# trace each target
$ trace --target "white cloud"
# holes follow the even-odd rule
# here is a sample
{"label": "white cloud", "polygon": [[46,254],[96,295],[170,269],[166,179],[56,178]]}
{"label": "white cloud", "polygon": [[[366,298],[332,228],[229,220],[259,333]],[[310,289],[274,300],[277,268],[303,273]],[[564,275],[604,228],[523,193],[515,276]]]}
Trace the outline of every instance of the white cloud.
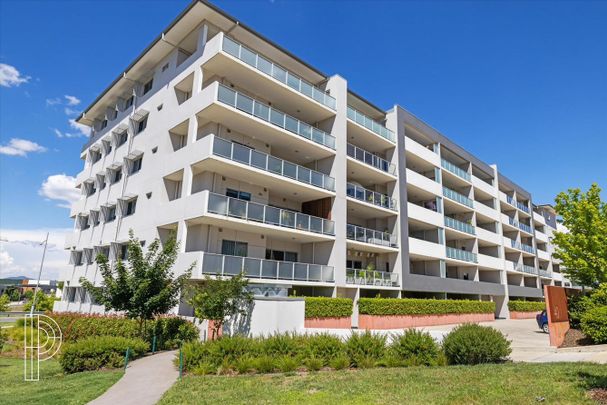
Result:
{"label": "white cloud", "polygon": [[17,138],[12,138],[7,145],[0,145],[0,154],[12,156],[21,156],[25,157],[29,153],[39,153],[44,152],[48,149],[34,142],[28,140]]}
{"label": "white cloud", "polygon": [[90,136],[91,131],[90,127],[81,124],[76,122],[75,119],[69,119],[69,123],[70,127],[79,131],[81,135],[79,136]]}
{"label": "white cloud", "polygon": [[70,106],[75,106],[79,104],[80,104],[81,100],[74,96],[68,95],[66,95],[64,96],[67,101],[67,104]]}
{"label": "white cloud", "polygon": [[53,106],[58,105],[62,103],[61,99],[57,97],[58,98],[46,99],[46,106]]}
{"label": "white cloud", "polygon": [[69,269],[69,253],[63,248],[66,235],[71,233],[73,229],[57,228],[49,228],[47,229],[24,230],[6,229],[0,229],[0,278],[11,276],[26,276],[32,278],[36,278],[38,274],[43,248],[41,244],[44,240],[49,231],[49,241],[41,279],[58,279],[61,270]]}
{"label": "white cloud", "polygon": [[61,132],[59,129],[55,128],[51,128],[55,134],[58,138],[78,138],[84,136],[83,134],[79,132],[75,133]]}
{"label": "white cloud", "polygon": [[17,87],[22,84],[27,82],[32,78],[28,76],[23,76],[15,67],[4,63],[0,63],[0,86],[9,87]]}
{"label": "white cloud", "polygon": [[74,115],[76,115],[80,113],[78,110],[75,110],[71,108],[67,107],[65,107],[64,110],[65,114],[69,116]]}
{"label": "white cloud", "polygon": [[74,201],[78,200],[80,196],[80,191],[75,186],[76,181],[75,177],[70,176],[63,174],[50,175],[42,184],[38,192],[42,196],[50,200],[55,200],[60,202],[57,206],[69,209]]}

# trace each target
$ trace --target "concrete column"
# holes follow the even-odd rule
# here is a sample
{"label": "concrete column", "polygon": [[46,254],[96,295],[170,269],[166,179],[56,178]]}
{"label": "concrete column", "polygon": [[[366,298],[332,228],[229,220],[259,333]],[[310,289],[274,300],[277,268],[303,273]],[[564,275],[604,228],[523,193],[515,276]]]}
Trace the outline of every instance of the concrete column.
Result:
{"label": "concrete column", "polygon": [[[207,42],[208,32],[208,25],[204,24],[199,30],[198,35],[197,52],[195,52],[201,56],[204,51],[204,49]],[[192,94],[194,95],[202,91],[203,75],[202,68],[198,65],[194,70],[193,87]]]}
{"label": "concrete column", "polygon": [[185,220],[180,220],[177,226],[177,230],[176,239],[179,244],[179,252],[181,253],[185,252],[186,247],[187,235],[187,225]]}
{"label": "concrete column", "polygon": [[[504,287],[505,294],[503,298],[498,296],[494,298],[496,305],[496,316],[500,318],[509,318],[509,312],[508,308],[509,296],[508,286],[506,270],[501,270],[501,283]],[[499,191],[498,169],[496,165],[490,165],[493,169],[494,183],[493,181],[494,191],[494,196],[496,203],[496,209],[498,213],[497,230],[498,234],[503,236],[503,230],[500,218],[501,212],[500,208]],[[500,255],[503,260],[505,266],[505,250],[502,242],[499,247]]]}

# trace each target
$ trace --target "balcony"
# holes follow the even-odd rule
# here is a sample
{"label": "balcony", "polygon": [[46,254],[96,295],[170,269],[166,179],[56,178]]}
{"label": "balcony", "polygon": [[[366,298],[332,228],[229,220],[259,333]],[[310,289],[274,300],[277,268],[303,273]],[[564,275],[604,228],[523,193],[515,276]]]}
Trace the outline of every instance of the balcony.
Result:
{"label": "balcony", "polygon": [[348,168],[348,172],[351,176],[354,171],[353,177],[360,178],[361,181],[370,181],[376,183],[380,183],[394,180],[396,176],[396,169],[395,165],[380,157],[372,153],[358,147],[349,143],[347,145],[347,156],[350,158],[349,163],[356,167]]}
{"label": "balcony", "polygon": [[213,154],[247,166],[303,183],[307,185],[321,188],[330,191],[335,191],[335,180],[331,177],[325,174],[287,161],[250,148],[215,136],[213,140],[212,150]]}
{"label": "balcony", "polygon": [[204,88],[200,97],[202,103],[209,103],[197,115],[204,121],[225,123],[234,130],[262,140],[276,147],[280,147],[291,151],[294,147],[293,141],[299,142],[297,149],[304,155],[314,153],[318,154],[322,153],[321,157],[326,157],[334,154],[335,144],[335,138],[329,134],[323,131],[278,110],[217,82],[214,82]]}
{"label": "balcony", "polygon": [[199,268],[202,274],[221,276],[234,276],[243,273],[245,277],[252,279],[275,280],[323,283],[334,283],[334,267],[315,264],[269,260],[250,257],[234,256],[203,252],[199,252],[202,258]]}
{"label": "balcony", "polygon": [[445,216],[444,221],[445,226],[449,228],[454,229],[461,232],[467,233],[471,235],[476,235],[475,228],[475,227],[467,223],[462,222],[458,220]]}
{"label": "balcony", "polygon": [[471,182],[471,175],[467,172],[446,159],[441,159],[441,166],[448,171],[465,180],[468,182]]}
{"label": "balcony", "polygon": [[437,153],[425,146],[409,137],[405,136],[404,140],[405,144],[405,148],[406,154],[420,158],[425,162],[430,163],[434,166],[438,167],[440,165],[439,161],[440,159]]}
{"label": "balcony", "polygon": [[514,218],[508,217],[508,221],[510,225],[520,229],[530,234],[533,234],[531,227],[516,220]]}
{"label": "balcony", "polygon": [[473,263],[478,263],[478,259],[477,254],[471,252],[458,249],[446,246],[446,257],[452,259]]}
{"label": "balcony", "polygon": [[364,286],[379,287],[399,287],[398,274],[390,272],[360,269],[348,269],[346,271],[346,283]]}
{"label": "balcony", "polygon": [[298,114],[302,119],[311,122],[321,121],[334,115],[336,108],[336,100],[322,89],[305,80],[299,76],[238,42],[220,33],[211,39],[205,47],[205,52],[206,59],[203,63],[203,67],[208,70],[239,84],[275,104],[283,106],[291,111],[301,110]]}
{"label": "balcony", "polygon": [[539,276],[545,278],[552,278],[552,272],[545,270],[539,269]]}
{"label": "balcony", "polygon": [[527,205],[519,202],[515,199],[512,197],[508,195],[506,195],[506,199],[507,203],[515,207],[516,207],[520,210],[525,212],[529,214],[531,212],[530,211]]}
{"label": "balcony", "polygon": [[532,246],[524,244],[515,240],[510,240],[510,246],[513,248],[518,249],[531,254],[535,254],[535,250]]}
{"label": "balcony", "polygon": [[536,275],[538,274],[538,269],[537,269],[533,266],[523,264],[521,265],[517,265],[516,270],[529,274]]}
{"label": "balcony", "polygon": [[443,195],[451,200],[455,201],[466,206],[470,208],[473,208],[473,200],[447,187],[443,186]]}
{"label": "balcony", "polygon": [[366,189],[360,186],[351,183],[347,183],[347,196],[365,203],[373,205],[381,208],[388,209],[393,211],[397,211],[397,205],[396,200],[392,198],[385,194]]}
{"label": "balcony", "polygon": [[356,143],[360,144],[364,147],[370,149],[377,148],[384,149],[394,147],[396,140],[394,133],[381,124],[351,107],[349,105],[347,109],[348,127],[348,139],[354,137]]}
{"label": "balcony", "polygon": [[380,249],[374,249],[370,246],[367,246],[366,250],[371,251],[394,251],[398,249],[397,238],[389,233],[366,228],[351,224],[347,224],[346,235],[347,239],[360,243],[377,246]]}

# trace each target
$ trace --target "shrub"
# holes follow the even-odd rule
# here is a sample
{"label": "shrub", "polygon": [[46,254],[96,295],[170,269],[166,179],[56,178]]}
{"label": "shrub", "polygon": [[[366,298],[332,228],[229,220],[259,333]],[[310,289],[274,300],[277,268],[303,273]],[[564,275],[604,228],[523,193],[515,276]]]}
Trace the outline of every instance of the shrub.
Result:
{"label": "shrub", "polygon": [[259,349],[258,340],[240,336],[235,336],[231,337],[227,336],[216,340],[208,341],[204,344],[208,347],[207,360],[219,367],[225,359],[231,363],[244,356],[255,356],[260,353]]}
{"label": "shrub", "polygon": [[568,297],[568,307],[570,326],[573,328],[578,329],[582,328],[580,327],[581,319],[583,314],[594,306],[593,303],[588,295],[579,294]]}
{"label": "shrub", "polygon": [[545,302],[531,301],[524,301],[514,300],[508,302],[508,307],[510,311],[525,312],[542,312],[545,308]]}
{"label": "shrub", "polygon": [[206,362],[201,362],[195,367],[191,370],[193,374],[198,375],[205,375],[216,374],[217,370],[216,366],[210,363]]}
{"label": "shrub", "polygon": [[132,359],[142,356],[149,348],[148,343],[140,339],[132,339],[121,337],[102,336],[83,339],[74,343],[69,343],[65,345],[59,360],[63,370],[67,373],[72,373],[90,370],[97,370],[103,368],[116,368],[124,366],[125,353],[128,347],[129,351],[129,358]]}
{"label": "shrub", "polygon": [[581,316],[581,331],[590,338],[594,343],[598,344],[607,343],[607,306],[597,306],[590,309]]}
{"label": "shrub", "polygon": [[375,315],[423,315],[446,314],[488,313],[495,313],[495,303],[484,301],[462,300],[415,299],[409,298],[402,299],[390,298],[360,298],[358,304],[360,314]]}
{"label": "shrub", "polygon": [[335,370],[340,370],[348,368],[350,366],[350,362],[349,358],[345,355],[344,354],[340,354],[340,355],[334,358],[329,361],[329,366]]}
{"label": "shrub", "polygon": [[324,365],[328,365],[331,360],[343,354],[345,350],[345,346],[340,338],[327,334],[320,334],[316,335],[307,336],[305,340],[306,356],[318,358],[322,360]]}
{"label": "shrub", "polygon": [[495,363],[504,361],[511,352],[510,343],[500,331],[490,327],[486,327],[475,324],[464,324],[453,329],[443,340],[443,348],[449,364],[467,364],[469,365],[487,363]]}
{"label": "shrub", "polygon": [[305,297],[305,318],[331,318],[348,317],[352,316],[353,304],[352,299],[346,298],[312,297]]}
{"label": "shrub", "polygon": [[306,367],[309,371],[316,371],[320,370],[323,366],[323,360],[315,357],[309,357],[303,360]]}
{"label": "shrub", "polygon": [[401,335],[393,336],[390,348],[391,354],[397,359],[408,365],[421,365],[432,366],[437,364],[439,359],[440,349],[438,345],[429,333],[412,329],[408,329]]}
{"label": "shrub", "polygon": [[273,373],[276,368],[276,362],[274,358],[270,356],[264,355],[253,360],[254,368],[261,373]]}
{"label": "shrub", "polygon": [[368,366],[371,361],[375,362],[384,356],[386,349],[386,337],[378,334],[373,334],[368,330],[363,333],[352,333],[346,342],[346,352],[352,365],[358,367]]}
{"label": "shrub", "polygon": [[298,367],[300,363],[297,359],[290,356],[283,356],[277,360],[277,366],[280,371],[284,373],[292,372],[296,370]]}
{"label": "shrub", "polygon": [[263,354],[276,357],[285,355],[292,356],[298,356],[302,355],[305,349],[305,345],[303,343],[304,337],[293,333],[284,333],[282,334],[273,334],[266,338],[261,340],[261,345],[260,350]]}
{"label": "shrub", "polygon": [[7,333],[4,332],[4,330],[0,329],[0,354],[2,353],[4,344],[7,342],[8,338]]}
{"label": "shrub", "polygon": [[240,374],[243,374],[248,373],[254,370],[255,368],[254,359],[248,356],[243,356],[235,361],[234,366],[235,370]]}

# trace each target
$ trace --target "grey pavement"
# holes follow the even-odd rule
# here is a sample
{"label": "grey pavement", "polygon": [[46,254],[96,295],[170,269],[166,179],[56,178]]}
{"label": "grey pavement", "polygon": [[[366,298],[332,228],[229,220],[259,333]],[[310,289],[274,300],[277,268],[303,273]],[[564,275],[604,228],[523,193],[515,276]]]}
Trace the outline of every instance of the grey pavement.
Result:
{"label": "grey pavement", "polygon": [[175,357],[176,351],[167,351],[144,357],[129,363],[125,374],[120,380],[99,397],[88,404],[95,405],[151,405],[157,403],[165,392],[174,384],[177,379],[179,374],[173,363]]}

